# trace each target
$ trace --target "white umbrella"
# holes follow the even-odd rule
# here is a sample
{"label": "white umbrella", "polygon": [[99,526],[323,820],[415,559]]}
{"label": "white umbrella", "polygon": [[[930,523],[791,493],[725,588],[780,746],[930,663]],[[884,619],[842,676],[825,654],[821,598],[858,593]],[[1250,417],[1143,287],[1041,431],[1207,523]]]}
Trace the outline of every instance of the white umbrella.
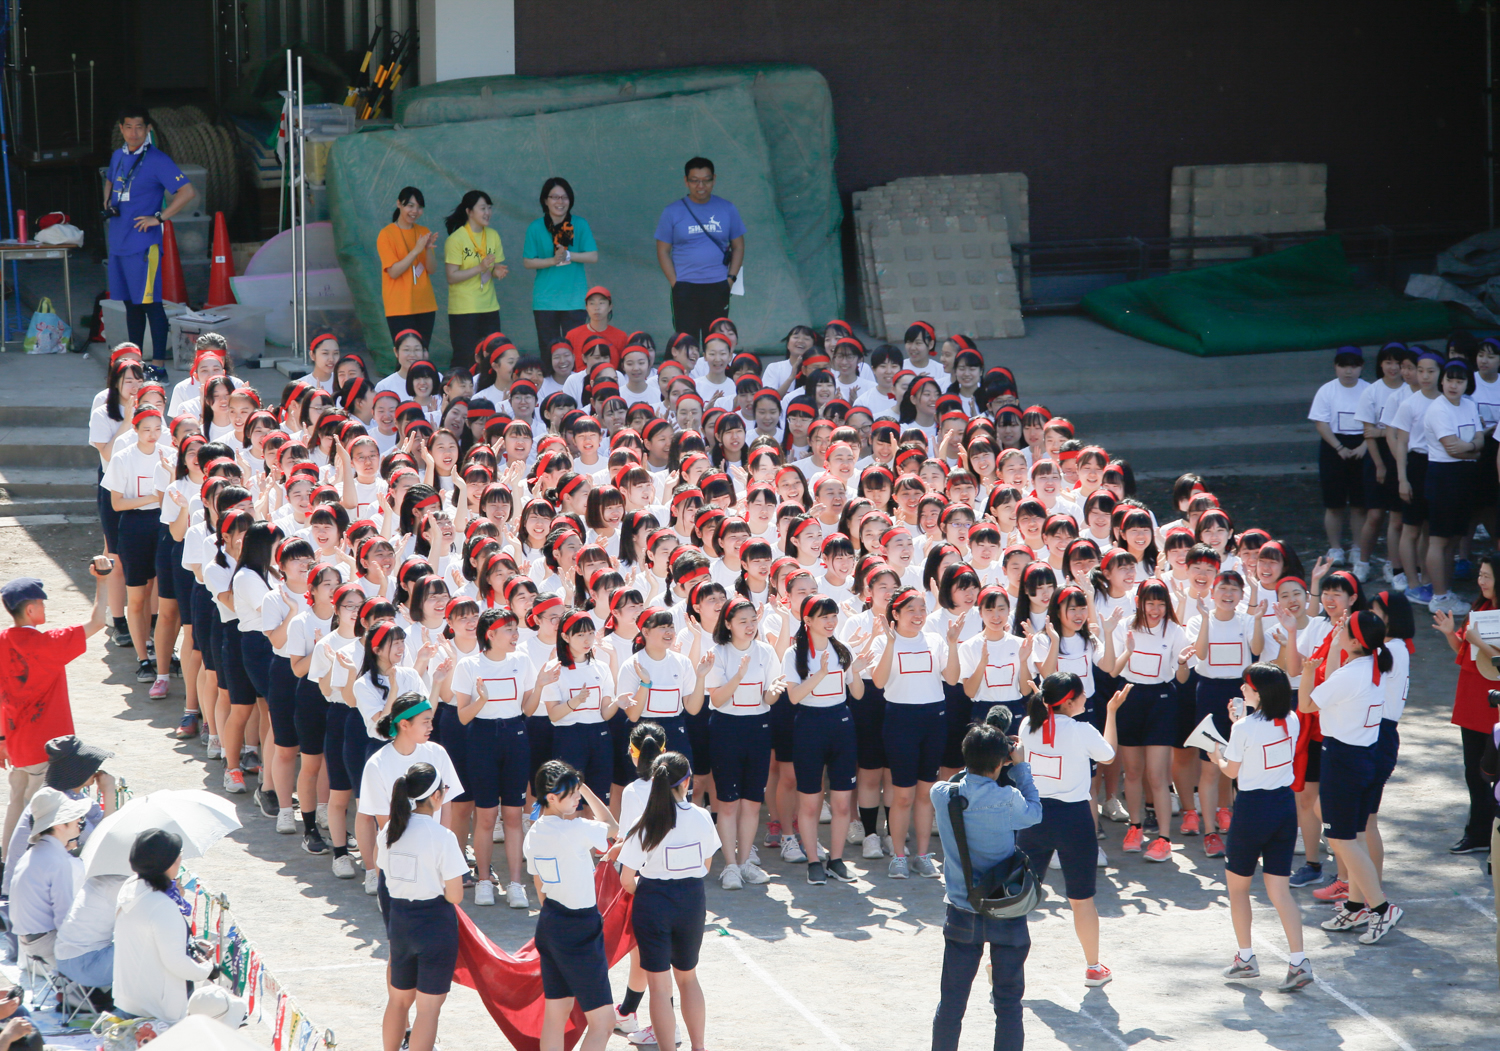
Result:
{"label": "white umbrella", "polygon": [[243,1031],[232,1030],[220,1022],[201,1015],[189,1015],[154,1041],[164,1051],[262,1051],[264,1045],[252,1039]]}
{"label": "white umbrella", "polygon": [[103,875],[132,875],[128,856],[137,837],[143,831],[166,829],[181,836],[183,858],[200,857],[215,843],[233,830],[241,827],[234,804],[204,790],[163,790],[128,802],[119,810],[103,819],[91,834],[80,855],[88,877]]}

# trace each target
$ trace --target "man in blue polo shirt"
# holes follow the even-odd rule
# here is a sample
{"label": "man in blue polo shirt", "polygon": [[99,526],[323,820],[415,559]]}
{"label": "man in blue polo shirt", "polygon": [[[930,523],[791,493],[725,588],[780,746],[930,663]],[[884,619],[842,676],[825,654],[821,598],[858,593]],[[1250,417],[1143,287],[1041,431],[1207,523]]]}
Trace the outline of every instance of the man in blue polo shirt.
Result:
{"label": "man in blue polo shirt", "polygon": [[149,117],[143,107],[131,105],[121,109],[118,122],[125,145],[112,154],[107,173],[104,207],[108,231],[108,275],[111,298],[125,301],[129,340],[142,346],[148,318],[151,326],[154,364],[162,370],[158,378],[166,378],[163,364],[167,357],[168,323],[160,293],[162,224],[178,213],[197,195],[193,186],[166,154],[148,142]]}
{"label": "man in blue polo shirt", "polygon": [[658,262],[671,287],[674,331],[693,335],[701,348],[704,335],[717,318],[728,316],[730,289],[743,264],[745,227],[734,204],[712,194],[716,175],[712,160],[696,156],[685,163],[686,196],[665,207],[655,232]]}

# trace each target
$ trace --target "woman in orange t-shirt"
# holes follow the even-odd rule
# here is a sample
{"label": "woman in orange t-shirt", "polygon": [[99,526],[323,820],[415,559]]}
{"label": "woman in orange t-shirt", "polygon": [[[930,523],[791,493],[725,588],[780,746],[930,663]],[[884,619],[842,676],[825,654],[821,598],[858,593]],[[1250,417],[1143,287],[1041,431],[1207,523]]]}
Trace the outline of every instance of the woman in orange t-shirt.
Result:
{"label": "woman in orange t-shirt", "polygon": [[407,186],[400,191],[393,219],[378,235],[377,247],[382,269],[382,296],[389,329],[392,336],[404,330],[413,329],[420,333],[424,345],[430,345],[436,313],[436,303],[431,281],[432,270],[439,265],[435,250],[439,235],[416,223],[426,206],[423,194],[418,188]]}

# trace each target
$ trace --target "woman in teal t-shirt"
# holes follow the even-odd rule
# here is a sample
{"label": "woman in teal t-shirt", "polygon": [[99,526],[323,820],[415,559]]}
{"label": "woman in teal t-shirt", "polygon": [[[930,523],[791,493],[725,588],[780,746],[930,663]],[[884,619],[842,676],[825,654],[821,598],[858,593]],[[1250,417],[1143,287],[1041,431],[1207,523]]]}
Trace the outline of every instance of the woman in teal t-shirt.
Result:
{"label": "woman in teal t-shirt", "polygon": [[539,350],[542,354],[555,343],[566,340],[566,333],[586,321],[585,296],[588,287],[584,264],[597,262],[598,249],[587,220],[572,215],[574,196],[570,183],[560,177],[550,177],[543,185],[540,196],[543,215],[528,226],[523,249],[523,265],[536,272],[533,297],[533,307]]}

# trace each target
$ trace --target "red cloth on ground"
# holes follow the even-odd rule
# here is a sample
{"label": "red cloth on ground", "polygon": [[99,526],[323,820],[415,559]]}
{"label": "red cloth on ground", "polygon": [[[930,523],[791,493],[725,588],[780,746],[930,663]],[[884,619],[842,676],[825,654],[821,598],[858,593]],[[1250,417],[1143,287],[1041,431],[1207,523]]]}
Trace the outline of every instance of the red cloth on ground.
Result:
{"label": "red cloth on ground", "polygon": [[66,664],[84,653],[88,642],[82,625],[45,631],[30,627],[13,627],[0,632],[0,709],[9,763],[15,766],[30,766],[48,762],[44,744],[52,738],[74,734],[66,672]]}
{"label": "red cloth on ground", "polygon": [[[544,1012],[544,1002],[538,955],[533,938],[512,955],[497,947],[459,907],[459,954],[453,980],[478,992],[487,1010],[516,1051],[538,1051]],[[596,868],[596,894],[603,920],[603,933],[607,960],[612,967],[635,946],[630,916],[633,897],[625,892],[613,864],[601,863]],[[571,1048],[581,1038],[586,1027],[584,1015],[576,1001],[564,1032],[564,1047]]]}

